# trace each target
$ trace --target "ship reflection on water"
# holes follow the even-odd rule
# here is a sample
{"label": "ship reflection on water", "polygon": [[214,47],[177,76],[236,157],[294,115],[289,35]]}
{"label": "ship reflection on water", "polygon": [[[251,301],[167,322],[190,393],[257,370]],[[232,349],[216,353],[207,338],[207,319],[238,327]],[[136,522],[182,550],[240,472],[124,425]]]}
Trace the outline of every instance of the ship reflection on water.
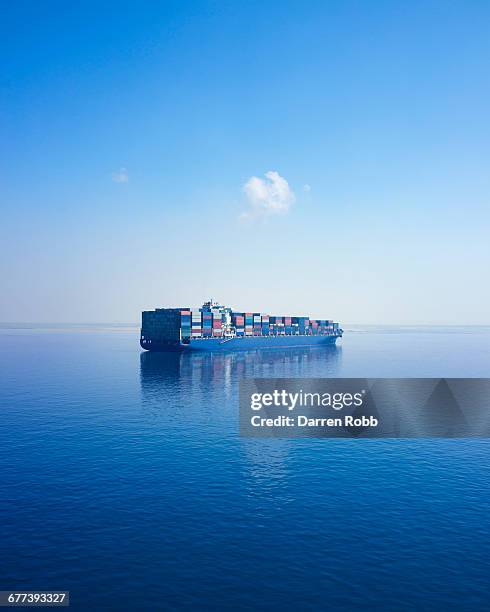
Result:
{"label": "ship reflection on water", "polygon": [[238,483],[239,494],[254,499],[267,500],[271,507],[280,508],[289,501],[289,492],[283,489],[288,483],[291,455],[297,441],[285,439],[248,439],[239,437],[238,396],[239,380],[246,378],[271,378],[338,377],[341,369],[342,347],[331,346],[320,348],[298,348],[285,350],[215,353],[144,352],[140,354],[140,375],[142,408],[155,436],[160,436],[163,452],[173,449],[181,458],[178,467],[173,466],[174,476],[185,480],[186,466],[191,463],[195,472],[194,462],[213,460],[213,483],[230,486],[231,474],[234,484]]}
{"label": "ship reflection on water", "polygon": [[144,352],[140,354],[140,376],[142,407],[145,413],[166,429],[175,428],[174,433],[178,436],[184,432],[191,437],[238,435],[238,389],[240,380],[246,378],[273,378],[336,377],[340,371],[342,348],[334,346],[320,348],[299,348],[284,350],[214,353]]}
{"label": "ship reflection on water", "polygon": [[247,352],[205,353],[144,352],[140,354],[140,368],[142,391],[150,390],[155,392],[159,386],[163,392],[168,385],[173,386],[179,381],[182,385],[181,390],[185,392],[186,385],[198,382],[211,385],[216,385],[228,395],[232,385],[243,378],[271,378],[334,377],[339,375],[342,348],[334,345],[322,348],[297,348],[284,350],[254,351]]}

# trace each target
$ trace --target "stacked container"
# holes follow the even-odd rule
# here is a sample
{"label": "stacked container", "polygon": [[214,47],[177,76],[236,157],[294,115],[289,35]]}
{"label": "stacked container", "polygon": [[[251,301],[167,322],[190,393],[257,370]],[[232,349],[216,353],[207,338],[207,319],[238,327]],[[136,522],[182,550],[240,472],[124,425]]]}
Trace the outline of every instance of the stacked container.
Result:
{"label": "stacked container", "polygon": [[269,315],[262,315],[261,318],[261,327],[262,335],[269,335],[270,331]]}
{"label": "stacked container", "polygon": [[253,334],[253,313],[245,313],[245,336],[249,336]]}
{"label": "stacked container", "polygon": [[284,335],[284,318],[282,317],[275,317],[275,321],[276,321],[275,325],[275,329],[276,335]]}
{"label": "stacked container", "polygon": [[220,310],[217,308],[211,308],[212,318],[212,336],[218,336],[222,335],[222,316]]}
{"label": "stacked container", "polygon": [[144,311],[142,314],[141,340],[150,343],[155,342],[159,342],[171,344],[178,343],[181,337],[181,314],[180,309],[155,309],[155,311]]}
{"label": "stacked container", "polygon": [[213,310],[213,324],[212,322],[213,330],[213,336],[222,336],[223,331],[222,330],[222,316],[219,310],[215,309],[217,310]]}
{"label": "stacked container", "polygon": [[212,330],[213,316],[211,312],[207,311],[203,311],[202,314],[202,332],[203,336],[208,337],[212,336]]}
{"label": "stacked container", "polygon": [[187,339],[191,337],[191,311],[187,310],[181,310],[181,337]]}
{"label": "stacked container", "polygon": [[242,313],[233,313],[233,315],[232,319],[235,326],[237,336],[243,336],[245,333],[245,315]]}
{"label": "stacked container", "polygon": [[200,337],[202,334],[202,330],[201,311],[200,309],[192,309],[192,337]]}
{"label": "stacked container", "polygon": [[249,336],[294,335],[341,335],[339,324],[329,320],[314,320],[307,317],[271,316],[259,313],[253,313],[233,312],[230,308],[225,308],[207,301],[200,309],[179,308],[175,309],[157,309],[143,312],[141,338],[143,343],[159,342],[169,344],[174,344],[183,341],[187,343],[192,338],[203,338],[222,337],[225,331],[234,330],[238,337]]}

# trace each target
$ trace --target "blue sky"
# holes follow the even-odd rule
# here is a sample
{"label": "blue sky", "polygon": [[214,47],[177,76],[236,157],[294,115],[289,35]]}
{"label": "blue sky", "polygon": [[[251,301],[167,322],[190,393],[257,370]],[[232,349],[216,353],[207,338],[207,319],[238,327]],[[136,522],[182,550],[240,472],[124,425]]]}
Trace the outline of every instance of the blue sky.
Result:
{"label": "blue sky", "polygon": [[241,309],[283,314],[307,314],[355,323],[438,323],[489,324],[490,214],[490,70],[490,5],[486,2],[286,2],[262,2],[3,3],[0,30],[2,65],[0,73],[0,199],[2,209],[0,321],[84,322],[138,321],[140,310],[165,305],[196,305],[209,295]]}

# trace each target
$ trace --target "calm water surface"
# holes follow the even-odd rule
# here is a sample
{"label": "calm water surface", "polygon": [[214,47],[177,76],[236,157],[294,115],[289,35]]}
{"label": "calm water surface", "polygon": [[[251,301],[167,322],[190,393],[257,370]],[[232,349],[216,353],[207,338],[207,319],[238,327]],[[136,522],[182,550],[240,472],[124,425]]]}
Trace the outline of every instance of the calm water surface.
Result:
{"label": "calm water surface", "polygon": [[0,329],[0,589],[70,589],[73,609],[119,609],[281,609],[488,610],[490,598],[490,440],[251,440],[238,437],[237,381],[248,376],[282,377],[490,376],[490,328],[351,328],[338,348],[208,355],[144,354],[139,351],[137,331],[127,328]]}

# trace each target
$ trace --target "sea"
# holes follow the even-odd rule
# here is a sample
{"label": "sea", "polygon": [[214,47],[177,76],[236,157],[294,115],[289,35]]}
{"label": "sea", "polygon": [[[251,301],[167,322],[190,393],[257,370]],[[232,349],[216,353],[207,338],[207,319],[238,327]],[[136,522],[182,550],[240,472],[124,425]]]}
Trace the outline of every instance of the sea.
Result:
{"label": "sea", "polygon": [[70,590],[70,608],[78,610],[436,610],[489,610],[490,602],[490,439],[252,439],[239,436],[238,387],[240,379],[255,377],[490,377],[490,327],[396,327],[348,326],[337,347],[214,354],[144,353],[139,346],[138,329],[130,326],[44,326],[36,325],[0,326],[0,590]]}

